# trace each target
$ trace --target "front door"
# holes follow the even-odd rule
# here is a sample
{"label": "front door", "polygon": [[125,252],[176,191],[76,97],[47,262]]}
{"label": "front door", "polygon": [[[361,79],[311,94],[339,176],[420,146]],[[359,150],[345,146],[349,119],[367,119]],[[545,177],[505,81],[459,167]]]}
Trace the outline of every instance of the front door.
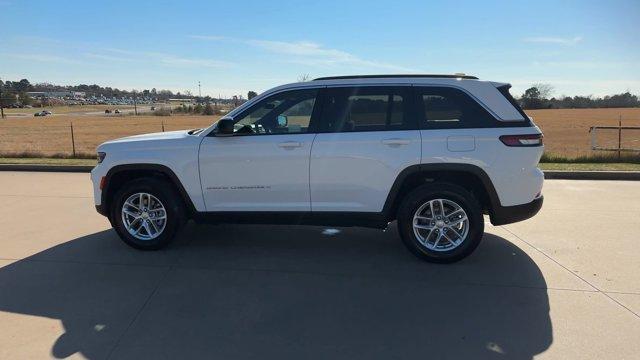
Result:
{"label": "front door", "polygon": [[273,95],[259,102],[234,118],[235,123],[233,136],[221,137],[212,134],[204,139],[201,145],[199,155],[202,188],[207,211],[310,211],[309,176],[309,158],[315,134],[309,131],[316,103],[317,90],[306,90],[289,91]]}

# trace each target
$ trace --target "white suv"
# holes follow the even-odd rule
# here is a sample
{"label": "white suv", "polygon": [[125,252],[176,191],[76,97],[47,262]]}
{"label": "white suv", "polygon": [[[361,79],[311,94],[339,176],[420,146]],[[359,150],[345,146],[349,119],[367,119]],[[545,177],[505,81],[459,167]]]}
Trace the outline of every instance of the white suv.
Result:
{"label": "white suv", "polygon": [[524,220],[536,214],[542,205],[543,174],[537,167],[543,149],[541,132],[508,93],[509,84],[483,81],[464,75],[375,75],[319,78],[309,82],[289,84],[269,90],[232,111],[209,128],[134,136],[107,142],[98,147],[99,164],[92,171],[96,209],[107,217],[119,235],[127,244],[140,249],[157,249],[165,246],[188,219],[218,223],[305,224],[383,228],[396,219],[402,239],[410,251],[423,259],[434,262],[454,262],[470,254],[480,242],[484,229],[483,214],[488,214],[492,223],[498,225]]}

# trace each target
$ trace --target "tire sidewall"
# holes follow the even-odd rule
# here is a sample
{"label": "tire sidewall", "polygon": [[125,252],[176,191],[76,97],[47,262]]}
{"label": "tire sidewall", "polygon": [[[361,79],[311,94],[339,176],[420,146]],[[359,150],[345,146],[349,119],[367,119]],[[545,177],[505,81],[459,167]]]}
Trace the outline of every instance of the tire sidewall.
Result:
{"label": "tire sidewall", "polygon": [[[474,197],[468,192],[462,188],[451,185],[438,185],[430,186],[426,185],[415,190],[407,196],[400,207],[398,215],[398,221],[399,231],[403,241],[410,251],[419,257],[431,262],[446,263],[458,261],[472,253],[479,244],[484,232],[484,220],[481,209]],[[427,202],[436,199],[448,199],[460,205],[466,213],[469,220],[469,231],[463,243],[459,246],[449,251],[440,252],[427,249],[419,242],[414,233],[413,226],[413,217],[418,208]]]}
{"label": "tire sidewall", "polygon": [[[182,222],[183,213],[175,193],[169,185],[164,182],[150,178],[135,180],[126,184],[115,194],[112,204],[110,214],[110,219],[114,228],[123,241],[134,248],[145,250],[154,250],[159,249],[165,246],[171,241]],[[123,223],[121,213],[124,202],[132,195],[141,192],[148,193],[156,197],[165,207],[167,217],[167,221],[164,229],[160,236],[150,240],[141,240],[136,238],[129,233]]]}

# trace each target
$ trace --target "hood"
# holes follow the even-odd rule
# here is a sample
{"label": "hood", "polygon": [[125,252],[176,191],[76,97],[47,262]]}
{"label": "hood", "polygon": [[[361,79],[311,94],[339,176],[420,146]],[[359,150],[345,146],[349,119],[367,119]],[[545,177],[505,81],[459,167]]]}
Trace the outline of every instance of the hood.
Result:
{"label": "hood", "polygon": [[178,131],[162,132],[145,134],[130,136],[116,139],[105,142],[104,144],[110,144],[128,142],[151,141],[158,140],[162,140],[179,139],[184,138],[191,135],[187,134],[192,130],[180,130]]}

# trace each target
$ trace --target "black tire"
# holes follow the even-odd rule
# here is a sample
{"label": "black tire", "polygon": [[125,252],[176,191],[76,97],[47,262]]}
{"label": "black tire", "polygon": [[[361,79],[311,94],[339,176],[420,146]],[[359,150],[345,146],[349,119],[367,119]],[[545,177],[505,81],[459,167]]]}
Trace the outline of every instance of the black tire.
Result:
{"label": "black tire", "polygon": [[[114,197],[111,202],[110,213],[110,221],[121,239],[130,246],[142,250],[158,250],[168,245],[175,236],[178,231],[186,221],[184,205],[179,195],[171,184],[163,180],[149,177],[136,179],[125,184],[116,192]],[[141,192],[147,193],[156,197],[165,207],[167,220],[165,227],[161,234],[155,238],[147,240],[142,240],[138,239],[129,233],[123,223],[121,210],[125,201],[132,195]]]}
{"label": "black tire", "polygon": [[[416,256],[429,262],[440,263],[450,263],[458,261],[470,255],[480,243],[484,232],[484,221],[480,205],[473,195],[462,187],[453,184],[443,183],[433,183],[418,187],[405,196],[398,210],[397,219],[399,232],[404,244]],[[416,211],[427,202],[435,199],[448,199],[458,204],[466,213],[469,220],[469,231],[467,236],[459,246],[447,251],[437,251],[429,249],[420,243],[413,229],[413,218]]]}

